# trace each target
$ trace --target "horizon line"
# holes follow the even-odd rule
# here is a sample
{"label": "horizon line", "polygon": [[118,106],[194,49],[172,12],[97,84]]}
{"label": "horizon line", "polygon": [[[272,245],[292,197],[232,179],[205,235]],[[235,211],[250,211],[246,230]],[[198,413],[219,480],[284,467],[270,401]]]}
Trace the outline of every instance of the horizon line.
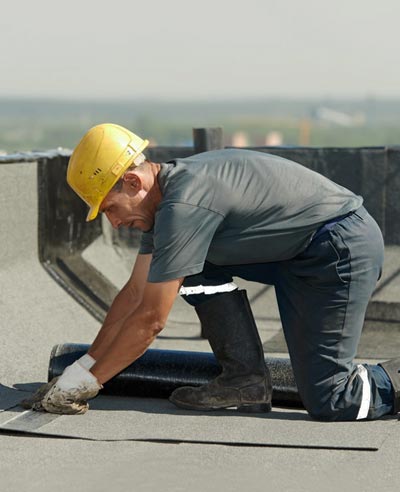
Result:
{"label": "horizon line", "polygon": [[205,98],[194,97],[192,98],[172,98],[152,97],[148,96],[144,97],[128,98],[103,97],[81,96],[52,96],[30,95],[0,95],[0,101],[8,101],[12,102],[23,101],[54,102],[63,102],[68,103],[72,102],[83,103],[117,103],[121,104],[132,103],[178,104],[197,103],[201,104],[208,103],[256,103],[261,101],[270,102],[318,102],[322,101],[339,102],[375,102],[379,101],[384,102],[400,102],[400,96],[390,96],[374,95],[356,96],[332,95],[310,96],[279,95],[259,96],[248,96],[236,97],[216,96]]}

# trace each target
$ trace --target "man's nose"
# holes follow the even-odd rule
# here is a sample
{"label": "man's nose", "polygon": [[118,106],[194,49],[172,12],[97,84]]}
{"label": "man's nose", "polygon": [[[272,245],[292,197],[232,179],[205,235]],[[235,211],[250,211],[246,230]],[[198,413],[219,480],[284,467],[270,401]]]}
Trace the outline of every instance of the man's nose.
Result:
{"label": "man's nose", "polygon": [[108,219],[109,220],[111,224],[114,229],[118,229],[119,228],[121,224],[121,220],[117,218],[110,215],[111,214],[106,214]]}
{"label": "man's nose", "polygon": [[114,218],[111,222],[112,226],[114,229],[118,229],[120,226],[122,222],[118,219]]}

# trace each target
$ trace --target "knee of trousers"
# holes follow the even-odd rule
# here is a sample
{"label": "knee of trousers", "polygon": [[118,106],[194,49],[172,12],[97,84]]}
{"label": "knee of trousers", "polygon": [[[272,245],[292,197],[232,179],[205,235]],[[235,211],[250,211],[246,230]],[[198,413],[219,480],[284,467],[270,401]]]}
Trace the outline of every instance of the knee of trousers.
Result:
{"label": "knee of trousers", "polygon": [[359,412],[359,405],[353,404],[343,405],[343,402],[337,400],[337,398],[327,396],[329,398],[319,399],[315,398],[312,402],[307,401],[304,405],[309,415],[314,419],[320,421],[352,421],[357,420],[357,416]]}
{"label": "knee of trousers", "polygon": [[299,385],[299,392],[304,406],[310,416],[315,420],[328,421],[335,420],[335,414],[336,414],[332,399],[332,390],[326,385],[322,388],[318,385]]}
{"label": "knee of trousers", "polygon": [[347,418],[341,418],[340,414],[341,412],[334,408],[333,409],[332,405],[330,401],[326,403],[322,403],[316,402],[311,405],[309,404],[305,405],[306,409],[309,414],[314,420],[325,421],[350,420]]}
{"label": "knee of trousers", "polygon": [[352,421],[367,418],[371,400],[371,391],[366,368],[360,366],[356,366],[352,373],[348,374],[347,378],[343,373],[334,380],[330,378],[324,382],[319,381],[318,383],[303,389],[300,393],[305,407],[312,418],[323,421]]}

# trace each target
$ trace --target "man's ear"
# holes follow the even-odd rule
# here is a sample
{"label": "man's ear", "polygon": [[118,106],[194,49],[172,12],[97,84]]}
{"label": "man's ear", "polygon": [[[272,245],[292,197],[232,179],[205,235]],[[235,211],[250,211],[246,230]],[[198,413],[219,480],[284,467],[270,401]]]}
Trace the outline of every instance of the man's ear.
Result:
{"label": "man's ear", "polygon": [[142,181],[139,175],[137,174],[133,171],[129,171],[124,174],[122,178],[124,183],[125,184],[130,188],[134,189],[135,191],[139,191],[142,187]]}

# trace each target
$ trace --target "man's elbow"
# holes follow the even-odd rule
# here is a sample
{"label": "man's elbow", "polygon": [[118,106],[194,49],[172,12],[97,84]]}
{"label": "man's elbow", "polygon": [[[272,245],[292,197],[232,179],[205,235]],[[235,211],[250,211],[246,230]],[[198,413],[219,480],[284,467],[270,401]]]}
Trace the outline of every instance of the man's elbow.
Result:
{"label": "man's elbow", "polygon": [[150,323],[149,327],[149,331],[152,337],[152,338],[156,338],[160,332],[164,329],[166,323],[159,320],[158,320]]}
{"label": "man's elbow", "polygon": [[159,313],[154,310],[147,310],[136,313],[140,317],[139,325],[142,326],[145,332],[149,338],[153,340],[164,328],[166,323],[166,319],[159,314]]}

